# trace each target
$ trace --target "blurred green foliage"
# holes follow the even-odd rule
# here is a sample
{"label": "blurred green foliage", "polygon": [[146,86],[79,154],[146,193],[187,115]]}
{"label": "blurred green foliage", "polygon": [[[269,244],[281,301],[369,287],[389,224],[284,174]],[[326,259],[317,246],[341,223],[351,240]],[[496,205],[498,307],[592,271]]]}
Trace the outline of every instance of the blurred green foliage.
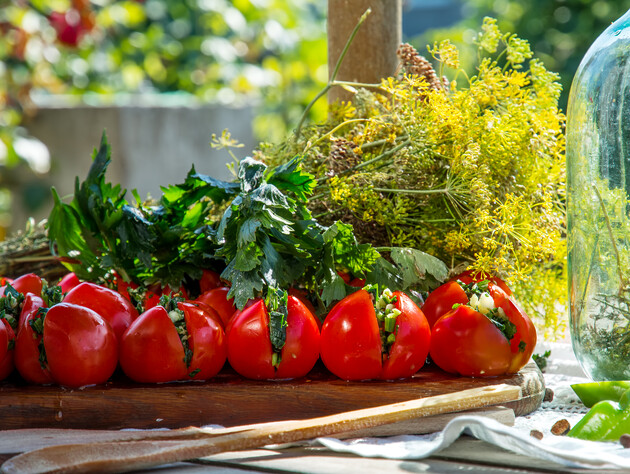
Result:
{"label": "blurred green foliage", "polygon": [[[36,111],[33,99],[37,94],[79,94],[88,103],[116,102],[116,94],[188,94],[201,102],[232,104],[249,103],[258,107],[253,131],[258,139],[273,142],[283,140],[298,121],[306,106],[327,81],[326,2],[310,0],[13,0],[0,7],[0,228],[10,208],[10,198],[4,199],[2,191],[9,176],[19,168],[22,174],[29,173],[29,166],[18,145],[29,133],[23,128],[24,118]],[[327,104],[321,100],[311,111],[310,119],[318,121],[325,118]]]}
{"label": "blurred green foliage", "polygon": [[424,44],[430,44],[445,38],[449,38],[460,46],[468,45],[468,50],[461,53],[462,58],[475,58],[472,42],[477,28],[484,16],[490,16],[497,19],[501,30],[514,32],[529,42],[536,58],[540,58],[548,69],[560,74],[563,91],[560,100],[560,107],[565,110],[571,83],[575,72],[586,51],[599,35],[614,21],[623,15],[630,7],[630,0],[463,0],[464,20],[449,29],[429,31],[420,38],[412,39],[411,43],[422,48]]}

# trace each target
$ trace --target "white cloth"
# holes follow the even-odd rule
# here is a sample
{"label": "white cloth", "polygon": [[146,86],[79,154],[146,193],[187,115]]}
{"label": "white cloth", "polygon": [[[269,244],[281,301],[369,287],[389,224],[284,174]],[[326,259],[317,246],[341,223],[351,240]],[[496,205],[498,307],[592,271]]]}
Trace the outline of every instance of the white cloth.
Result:
{"label": "white cloth", "polygon": [[[552,350],[545,376],[546,386],[554,391],[554,399],[550,402],[544,402],[539,409],[529,415],[517,417],[514,427],[509,427],[491,419],[475,416],[461,416],[454,419],[440,432],[428,435],[404,436],[385,438],[367,438],[343,441],[330,438],[321,438],[317,441],[333,451],[352,453],[367,457],[380,457],[394,459],[420,459],[433,455],[455,442],[460,435],[466,434],[521,455],[552,461],[565,466],[575,468],[608,469],[630,469],[630,449],[624,449],[620,443],[586,441],[551,434],[550,428],[557,420],[566,419],[572,427],[588,411],[570,388],[570,384],[590,381],[584,374],[574,356],[569,344],[547,343],[538,345],[536,353],[541,353],[548,349]],[[537,430],[543,433],[543,440],[538,440],[530,435],[530,430]]]}

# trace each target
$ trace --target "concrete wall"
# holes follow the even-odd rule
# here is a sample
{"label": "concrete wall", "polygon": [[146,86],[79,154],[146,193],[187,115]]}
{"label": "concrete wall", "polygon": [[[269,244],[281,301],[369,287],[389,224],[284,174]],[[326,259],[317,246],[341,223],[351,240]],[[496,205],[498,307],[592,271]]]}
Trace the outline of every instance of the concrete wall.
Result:
{"label": "concrete wall", "polygon": [[[61,196],[73,194],[76,175],[83,181],[90,166],[93,149],[99,145],[102,132],[106,131],[112,150],[112,161],[108,170],[107,179],[113,183],[120,183],[124,189],[137,189],[142,198],[149,194],[157,198],[161,195],[160,186],[181,183],[193,164],[197,171],[222,179],[232,179],[226,165],[232,160],[226,150],[215,150],[210,145],[212,133],[219,135],[226,127],[234,138],[245,146],[232,150],[238,158],[250,155],[256,144],[252,133],[253,107],[232,108],[215,105],[181,106],[140,105],[118,106],[85,106],[49,105],[39,107],[38,114],[27,123],[28,132],[48,146],[51,156],[51,171],[44,179],[55,186]],[[16,202],[12,228],[22,228],[26,218],[23,210]],[[52,202],[33,216],[38,219],[48,216]],[[133,200],[129,194],[126,199]]]}

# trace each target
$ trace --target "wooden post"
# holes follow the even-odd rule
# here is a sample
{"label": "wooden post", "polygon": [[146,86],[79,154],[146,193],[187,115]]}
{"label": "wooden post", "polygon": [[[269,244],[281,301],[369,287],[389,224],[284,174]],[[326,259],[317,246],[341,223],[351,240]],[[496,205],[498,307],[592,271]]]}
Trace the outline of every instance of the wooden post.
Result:
{"label": "wooden post", "polygon": [[[338,80],[366,83],[379,83],[382,78],[394,75],[398,63],[396,51],[402,40],[402,0],[328,0],[328,64],[331,75],[339,57],[351,33],[366,10],[370,7],[371,13],[360,28],[346,55],[336,78]],[[328,96],[330,104],[339,99],[347,101],[352,99],[352,94],[340,87],[332,87]]]}

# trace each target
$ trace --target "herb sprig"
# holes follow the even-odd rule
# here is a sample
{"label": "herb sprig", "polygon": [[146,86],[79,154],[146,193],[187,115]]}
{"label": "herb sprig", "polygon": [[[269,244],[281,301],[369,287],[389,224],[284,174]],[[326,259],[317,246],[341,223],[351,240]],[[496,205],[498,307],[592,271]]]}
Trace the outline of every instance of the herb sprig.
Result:
{"label": "herb sprig", "polygon": [[[49,219],[49,237],[56,252],[73,260],[66,265],[81,278],[94,281],[111,279],[114,274],[123,279],[144,286],[159,283],[176,289],[191,279],[199,278],[203,269],[211,268],[222,272],[221,277],[231,285],[228,297],[233,297],[238,308],[243,308],[249,299],[264,296],[273,291],[299,287],[306,290],[322,311],[356,289],[346,284],[337,272],[347,271],[371,284],[402,290],[409,288],[428,289],[447,278],[447,268],[440,260],[414,249],[384,248],[377,250],[371,244],[358,244],[351,225],[337,221],[328,226],[320,225],[305,205],[316,184],[316,179],[302,169],[300,156],[272,169],[249,157],[239,163],[237,182],[225,182],[198,173],[192,168],[183,184],[165,187],[158,203],[142,203],[136,192],[132,192],[136,202],[132,204],[125,199],[126,190],[105,181],[105,172],[111,160],[110,147],[104,135],[99,148],[93,155],[94,161],[85,182],[76,184],[74,198],[66,205],[54,191],[55,204]],[[378,250],[389,252],[389,261]]]}

